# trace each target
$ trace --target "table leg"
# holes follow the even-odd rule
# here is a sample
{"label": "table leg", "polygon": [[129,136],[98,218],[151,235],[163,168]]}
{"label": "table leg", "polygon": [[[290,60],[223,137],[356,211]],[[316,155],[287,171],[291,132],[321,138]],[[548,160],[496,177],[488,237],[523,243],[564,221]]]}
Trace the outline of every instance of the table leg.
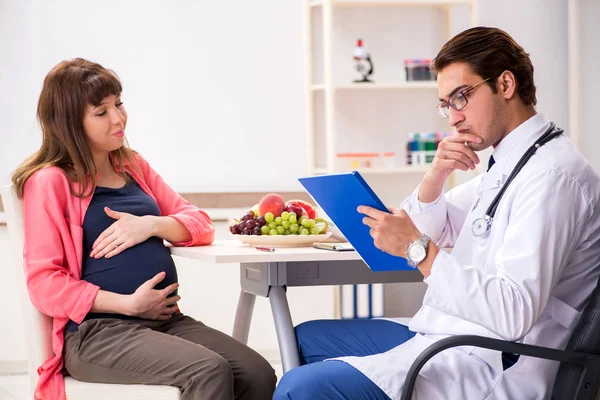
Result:
{"label": "table leg", "polygon": [[269,292],[269,296],[281,355],[282,367],[284,373],[300,365],[299,355],[297,346],[296,337],[292,321],[284,286],[272,286]]}
{"label": "table leg", "polygon": [[252,316],[255,303],[256,295],[241,290],[238,303],[234,324],[232,337],[244,344],[247,344]]}

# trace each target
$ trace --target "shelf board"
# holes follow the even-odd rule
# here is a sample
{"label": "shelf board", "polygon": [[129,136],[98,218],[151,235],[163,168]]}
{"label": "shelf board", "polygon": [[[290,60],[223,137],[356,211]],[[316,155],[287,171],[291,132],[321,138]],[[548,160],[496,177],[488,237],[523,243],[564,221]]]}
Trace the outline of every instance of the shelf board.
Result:
{"label": "shelf board", "polygon": [[[356,170],[364,175],[375,174],[417,174],[425,173],[430,167],[430,165],[423,165],[421,166],[408,166],[393,168],[386,168],[382,167],[378,168],[360,168]],[[318,175],[321,174],[327,174],[331,172],[326,168],[314,168],[313,173]],[[337,173],[342,171],[336,171]]]}
{"label": "shelf board", "polygon": [[[471,0],[331,0],[333,5],[337,7],[442,7],[456,5],[472,5],[473,1]],[[320,0],[319,1],[310,3],[321,3],[324,1]]]}
{"label": "shelf board", "polygon": [[[386,84],[378,83],[358,83],[332,86],[335,91],[362,91],[385,90],[397,90],[436,89],[437,91],[437,81],[418,81],[416,82],[412,82],[390,83]],[[310,86],[313,92],[324,91],[326,86],[323,84],[315,84]]]}
{"label": "shelf board", "polygon": [[437,89],[438,87],[436,81],[418,81],[414,82],[386,83],[358,83],[334,86],[334,90],[355,91],[386,90],[398,90],[431,89]]}
{"label": "shelf board", "polygon": [[359,172],[364,175],[373,174],[417,174],[425,173],[430,167],[430,165],[425,165],[421,166],[408,166],[393,168],[366,168],[358,169]]}

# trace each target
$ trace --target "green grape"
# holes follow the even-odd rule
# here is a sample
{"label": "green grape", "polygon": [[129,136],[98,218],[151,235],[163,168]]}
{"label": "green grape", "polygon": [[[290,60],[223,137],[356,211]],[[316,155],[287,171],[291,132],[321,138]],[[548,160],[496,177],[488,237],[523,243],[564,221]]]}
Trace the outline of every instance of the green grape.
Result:
{"label": "green grape", "polygon": [[286,230],[290,228],[291,225],[289,221],[288,220],[284,220],[281,225],[286,229]]}
{"label": "green grape", "polygon": [[293,216],[293,218],[297,218],[297,214],[294,212],[289,212],[289,216],[290,220]]}
{"label": "green grape", "polygon": [[288,229],[286,229],[284,233],[284,235],[290,235],[292,234],[290,230]]}
{"label": "green grape", "polygon": [[308,219],[308,217],[306,215],[302,215],[302,216],[298,218],[298,223],[302,224],[303,221]]}
{"label": "green grape", "polygon": [[316,235],[320,234],[320,230],[317,228],[311,228],[310,233],[310,234],[315,235]]}
{"label": "green grape", "polygon": [[275,220],[274,220],[277,225],[281,225],[283,221],[284,220],[280,217],[276,217]]}
{"label": "green grape", "polygon": [[300,221],[299,221],[304,228],[310,228],[310,220],[308,219],[302,219],[302,217]]}
{"label": "green grape", "polygon": [[276,229],[272,229],[269,231],[269,235],[278,235],[278,233]]}
{"label": "green grape", "polygon": [[289,221],[292,225],[293,224],[297,223],[297,218],[294,212],[291,212],[289,217]]}
{"label": "green grape", "polygon": [[290,214],[289,212],[285,211],[283,211],[281,215],[281,218],[285,221],[289,220]]}
{"label": "green grape", "polygon": [[315,227],[316,228],[318,228],[320,232],[320,233],[324,233],[327,231],[328,225],[327,221],[326,221],[323,219],[320,218],[316,220]]}
{"label": "green grape", "polygon": [[310,229],[315,228],[316,223],[314,219],[310,219],[308,220],[309,222],[309,227],[312,228]]}
{"label": "green grape", "polygon": [[274,216],[271,212],[267,212],[264,217],[265,220],[268,225],[270,223],[274,221]]}
{"label": "green grape", "polygon": [[298,224],[294,223],[292,223],[289,228],[292,233],[297,233],[299,229],[299,228]]}
{"label": "green grape", "polygon": [[279,235],[283,235],[285,231],[285,229],[281,226],[277,226],[276,230]]}
{"label": "green grape", "polygon": [[264,235],[268,235],[270,231],[270,229],[267,225],[263,225],[260,229],[261,229],[261,233]]}
{"label": "green grape", "polygon": [[275,229],[277,228],[277,224],[273,221],[272,220],[269,224],[268,222],[268,227],[271,229]]}
{"label": "green grape", "polygon": [[309,233],[308,229],[304,228],[303,227],[300,231],[300,235],[308,235]]}

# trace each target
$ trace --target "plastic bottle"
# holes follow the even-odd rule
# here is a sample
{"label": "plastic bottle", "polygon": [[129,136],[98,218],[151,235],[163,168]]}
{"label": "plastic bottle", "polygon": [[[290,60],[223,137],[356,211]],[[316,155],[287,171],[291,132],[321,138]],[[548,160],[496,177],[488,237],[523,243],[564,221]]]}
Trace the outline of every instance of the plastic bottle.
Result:
{"label": "plastic bottle", "polygon": [[412,149],[413,150],[412,155],[412,161],[413,165],[424,165],[425,163],[424,150],[425,152],[425,145],[423,141],[422,133],[414,133],[414,139]]}
{"label": "plastic bottle", "polygon": [[436,150],[436,134],[435,132],[431,132],[426,134],[426,138],[424,142],[425,144],[425,163],[427,164],[431,164],[434,158]]}
{"label": "plastic bottle", "polygon": [[415,70],[414,65],[411,59],[405,59],[404,61],[405,65],[406,79],[407,82],[413,81],[415,80],[414,76],[414,72]]}
{"label": "plastic bottle", "polygon": [[413,147],[415,139],[414,137],[414,133],[410,132],[409,134],[408,132],[408,137],[406,145],[406,165],[412,165],[413,163]]}

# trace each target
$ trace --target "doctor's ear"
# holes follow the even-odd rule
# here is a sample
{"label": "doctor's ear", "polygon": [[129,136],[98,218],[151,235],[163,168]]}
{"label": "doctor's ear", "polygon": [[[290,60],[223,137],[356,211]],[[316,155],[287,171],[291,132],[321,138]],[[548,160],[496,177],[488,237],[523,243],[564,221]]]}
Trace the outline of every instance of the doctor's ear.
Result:
{"label": "doctor's ear", "polygon": [[496,86],[500,94],[506,99],[511,99],[514,95],[516,91],[516,87],[517,83],[516,79],[514,75],[510,70],[506,70],[497,78],[496,82]]}

